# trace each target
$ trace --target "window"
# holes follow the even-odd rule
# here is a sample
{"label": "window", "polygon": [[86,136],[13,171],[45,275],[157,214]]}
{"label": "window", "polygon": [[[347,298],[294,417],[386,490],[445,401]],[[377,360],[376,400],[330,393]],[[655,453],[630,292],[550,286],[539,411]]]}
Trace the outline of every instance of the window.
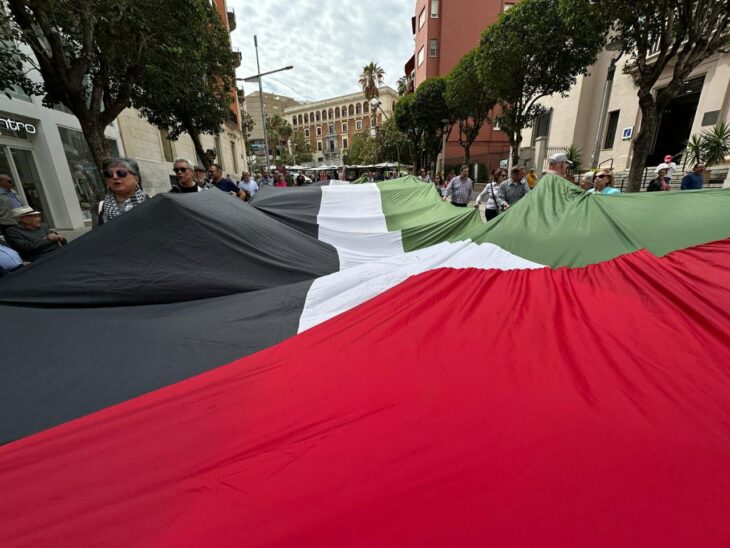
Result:
{"label": "window", "polygon": [[317,126],[316,130],[316,134],[317,136],[321,136],[322,132],[322,128],[319,126]]}
{"label": "window", "polygon": [[298,117],[298,121],[299,125],[302,125],[303,121],[303,118],[301,114],[299,114]]}
{"label": "window", "polygon": [[334,113],[333,109],[330,108],[328,112],[328,117],[331,121],[334,117]]}
{"label": "window", "polygon": [[369,104],[367,101],[363,103],[363,111],[364,113],[368,113],[369,111]]}
{"label": "window", "polygon": [[552,112],[552,109],[551,109],[537,117],[534,126],[535,128],[533,132],[532,142],[534,143],[536,138],[543,137],[548,137],[550,129],[550,125]]}
{"label": "window", "polygon": [[340,118],[340,109],[341,108],[337,107],[335,109],[335,116],[336,118]]}
{"label": "window", "polygon": [[230,141],[231,153],[233,160],[233,164],[234,172],[238,173],[239,171],[238,159],[237,157],[236,150],[235,141]]}
{"label": "window", "polygon": [[347,122],[342,122],[342,133],[347,133],[348,131],[348,126]]}
{"label": "window", "polygon": [[355,108],[355,114],[357,115],[361,115],[362,113],[362,105],[359,103],[358,102]]}
{"label": "window", "polygon": [[309,123],[309,118],[308,114],[305,113],[304,116],[304,123],[307,124]]}
{"label": "window", "polygon": [[439,0],[431,0],[431,18],[438,18],[439,14]]}
{"label": "window", "polygon": [[328,128],[329,135],[330,134],[334,134],[335,132],[335,128],[334,124],[330,124]]}
{"label": "window", "polygon": [[429,56],[432,57],[437,57],[438,51],[438,40],[436,39],[432,39],[430,40],[429,49]]}
{"label": "window", "polygon": [[353,105],[349,105],[348,112],[349,116],[353,116],[354,114],[354,107]]}
{"label": "window", "polygon": [[326,110],[322,110],[322,120],[325,121],[327,120],[327,112]]}
{"label": "window", "polygon": [[419,16],[419,20],[418,29],[420,30],[424,25],[426,21],[426,16],[425,7],[424,7],[421,12]]}
{"label": "window", "polygon": [[357,120],[356,123],[356,130],[362,130],[362,122],[361,120]]}
{"label": "window", "polygon": [[167,133],[161,130],[159,131],[160,135],[161,143],[164,160],[167,162],[172,162],[174,158],[174,154],[172,148],[172,144],[167,136]]}
{"label": "window", "polygon": [[297,125],[297,117],[295,116],[293,116],[292,121],[292,125]]}
{"label": "window", "polygon": [[320,115],[320,113],[318,112],[316,112],[316,121],[319,122],[321,120]]}
{"label": "window", "polygon": [[318,141],[317,144],[317,151],[321,152],[323,150],[322,146],[322,142],[320,141]]}
{"label": "window", "polygon": [[343,138],[342,143],[342,147],[343,149],[347,149],[348,147],[348,138]]}
{"label": "window", "polygon": [[310,136],[310,131],[307,127],[304,131],[304,133],[305,137],[309,138]]}
{"label": "window", "polygon": [[514,6],[514,2],[506,2],[503,6],[503,12],[507,12],[510,8]]}
{"label": "window", "polygon": [[609,149],[613,147],[619,119],[619,115],[620,111],[613,111],[608,114],[608,118],[607,127],[603,149]]}
{"label": "window", "polygon": [[423,63],[425,59],[424,53],[424,49],[425,48],[421,47],[418,53],[417,66],[419,66],[420,67]]}

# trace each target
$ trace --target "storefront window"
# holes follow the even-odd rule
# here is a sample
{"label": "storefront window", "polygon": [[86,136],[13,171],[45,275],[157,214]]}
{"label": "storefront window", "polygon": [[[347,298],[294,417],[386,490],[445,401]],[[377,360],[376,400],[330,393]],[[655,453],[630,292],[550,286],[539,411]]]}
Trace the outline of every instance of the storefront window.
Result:
{"label": "storefront window", "polygon": [[35,125],[32,121],[4,112],[0,112],[0,135],[25,140],[29,140],[29,135],[35,134],[38,131]]}
{"label": "storefront window", "polygon": [[[85,220],[91,220],[91,207],[97,201],[97,197],[103,196],[105,189],[100,173],[96,166],[88,146],[81,131],[71,129],[59,126],[59,131],[79,202]],[[106,139],[111,156],[119,156],[117,141],[110,139]]]}

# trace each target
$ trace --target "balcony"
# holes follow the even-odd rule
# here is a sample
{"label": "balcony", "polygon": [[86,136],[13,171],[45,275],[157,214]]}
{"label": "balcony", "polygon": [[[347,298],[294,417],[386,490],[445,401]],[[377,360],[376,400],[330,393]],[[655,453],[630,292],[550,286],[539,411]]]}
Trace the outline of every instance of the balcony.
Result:
{"label": "balcony", "polygon": [[227,12],[227,16],[229,32],[235,31],[236,27],[236,18],[235,11],[233,10],[228,10]]}
{"label": "balcony", "polygon": [[242,63],[242,54],[240,50],[233,50],[234,66],[236,68],[240,67]]}

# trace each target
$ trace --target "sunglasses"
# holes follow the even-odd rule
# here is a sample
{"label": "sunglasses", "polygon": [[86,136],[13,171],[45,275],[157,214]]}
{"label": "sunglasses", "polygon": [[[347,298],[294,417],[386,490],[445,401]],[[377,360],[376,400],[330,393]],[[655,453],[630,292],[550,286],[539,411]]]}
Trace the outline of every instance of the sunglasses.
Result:
{"label": "sunglasses", "polygon": [[177,173],[181,172],[185,172],[190,168],[184,167],[175,167],[174,169],[173,167],[173,172]]}
{"label": "sunglasses", "polygon": [[111,178],[115,177],[124,178],[128,176],[131,172],[127,170],[123,169],[117,170],[103,170],[103,174],[105,178]]}
{"label": "sunglasses", "polygon": [[608,177],[608,176],[604,174],[605,175],[596,175],[595,178],[604,178]]}

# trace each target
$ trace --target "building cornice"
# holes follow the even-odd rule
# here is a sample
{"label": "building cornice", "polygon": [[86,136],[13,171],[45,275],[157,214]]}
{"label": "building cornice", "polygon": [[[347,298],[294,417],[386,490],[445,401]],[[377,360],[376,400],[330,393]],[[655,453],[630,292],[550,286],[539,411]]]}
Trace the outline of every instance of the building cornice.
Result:
{"label": "building cornice", "polygon": [[[365,98],[362,92],[358,92],[350,94],[313,102],[305,103],[295,106],[284,108],[284,114],[304,113],[313,110],[317,110],[322,107],[333,106],[341,106],[342,103],[347,103],[365,101]],[[399,97],[397,92],[389,86],[383,86],[379,88],[381,97],[391,95],[395,100]]]}

